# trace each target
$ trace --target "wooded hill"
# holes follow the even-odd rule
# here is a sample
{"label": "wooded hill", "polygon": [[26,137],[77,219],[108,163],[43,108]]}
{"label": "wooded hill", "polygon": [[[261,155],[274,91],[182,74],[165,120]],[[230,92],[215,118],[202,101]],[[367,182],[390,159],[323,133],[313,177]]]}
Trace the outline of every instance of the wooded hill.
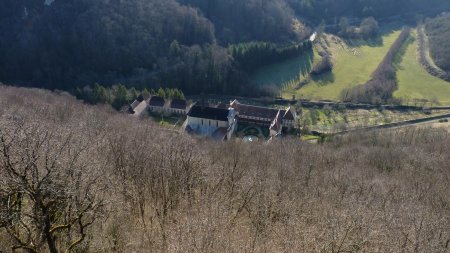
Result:
{"label": "wooded hill", "polygon": [[[397,1],[353,0],[240,0],[131,0],[127,1],[113,0],[57,0],[53,1],[19,0],[2,0],[0,7],[0,81],[22,85],[28,85],[56,89],[70,90],[97,82],[106,86],[120,83],[140,89],[161,87],[178,88],[187,94],[212,93],[245,94],[255,96],[264,95],[264,91],[253,85],[247,78],[248,67],[236,63],[227,47],[233,44],[256,41],[264,43],[275,43],[282,48],[300,43],[309,33],[311,28],[317,25],[324,19],[329,23],[337,22],[340,16],[361,17],[373,16],[377,18],[425,9],[431,6],[439,10],[448,2],[444,0],[407,0]],[[246,62],[254,62],[259,56]]]}

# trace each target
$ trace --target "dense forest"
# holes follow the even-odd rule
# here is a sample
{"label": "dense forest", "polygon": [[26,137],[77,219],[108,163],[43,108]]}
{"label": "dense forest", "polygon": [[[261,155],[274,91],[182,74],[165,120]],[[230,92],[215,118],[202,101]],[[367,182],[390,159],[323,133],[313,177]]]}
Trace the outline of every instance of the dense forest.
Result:
{"label": "dense forest", "polygon": [[[164,87],[181,89],[185,94],[218,93],[249,95],[265,95],[266,89],[253,85],[247,78],[250,67],[240,63],[258,61],[262,64],[271,62],[263,57],[272,53],[263,51],[252,58],[237,61],[229,50],[229,46],[245,43],[272,43],[281,49],[301,43],[322,20],[329,24],[337,23],[341,17],[358,18],[373,16],[378,19],[388,16],[403,14],[416,10],[443,10],[446,0],[409,0],[395,1],[353,0],[240,0],[131,0],[127,1],[113,0],[2,0],[0,6],[0,80],[7,83],[73,91],[78,87],[99,83],[109,86],[121,83],[129,87],[133,86],[139,89]],[[294,57],[302,50],[290,50]]]}
{"label": "dense forest", "polygon": [[56,95],[46,91],[0,86],[0,252],[292,252],[446,252],[450,249],[449,154],[450,134],[444,130],[412,128],[343,136],[318,145],[304,143],[289,138],[266,145],[231,142],[221,143],[195,138],[162,128],[149,120],[132,119],[107,107],[83,105],[67,94]]}
{"label": "dense forest", "polygon": [[449,72],[450,70],[450,18],[450,14],[445,14],[433,19],[427,20],[425,27],[426,27],[426,32],[429,38],[429,49],[432,57],[437,66],[438,66],[445,71]]}
{"label": "dense forest", "polygon": [[303,38],[305,35],[303,29],[295,30],[291,27],[295,14],[292,8],[283,0],[268,0],[264,1],[256,0],[243,0],[239,1],[227,0],[181,0],[180,2],[197,7],[201,10],[205,17],[213,22],[217,31],[217,36],[222,43],[236,43],[244,41],[258,40],[265,41],[279,41],[283,42],[296,37]]}
{"label": "dense forest", "polygon": [[[223,77],[231,70],[227,67],[229,59],[221,56],[227,52],[214,47],[214,27],[208,20],[200,16],[196,10],[181,5],[174,1],[137,0],[127,1],[99,1],[84,0],[80,1],[55,1],[50,5],[39,4],[35,1],[2,1],[0,9],[2,13],[1,28],[2,37],[10,39],[1,41],[0,49],[3,56],[1,77],[7,80],[30,82],[50,88],[68,89],[74,84],[85,85],[96,80],[100,82],[113,83],[121,80],[126,83],[135,81],[126,78],[142,78],[158,83],[163,75],[173,76],[180,80],[169,80],[186,89],[198,80],[188,80],[195,77],[196,72],[208,72],[208,66],[214,66],[217,72],[224,70]],[[207,81],[211,82],[216,76],[211,75]]]}
{"label": "dense forest", "polygon": [[390,0],[286,0],[295,11],[299,15],[313,22],[319,22],[326,19],[329,23],[333,22],[337,24],[339,21],[339,17],[348,17],[359,18],[372,16],[378,19],[383,19],[387,18],[400,17],[411,19],[410,21],[415,21],[416,15],[431,14],[436,14],[450,9],[450,3],[445,0],[398,0],[394,1]]}
{"label": "dense forest", "polygon": [[311,52],[312,48],[312,42],[308,40],[302,43],[295,45],[280,48],[276,44],[272,43],[264,42],[252,42],[236,44],[230,46],[229,51],[234,59],[241,69],[251,72],[267,64],[274,63],[299,55],[304,54]]}

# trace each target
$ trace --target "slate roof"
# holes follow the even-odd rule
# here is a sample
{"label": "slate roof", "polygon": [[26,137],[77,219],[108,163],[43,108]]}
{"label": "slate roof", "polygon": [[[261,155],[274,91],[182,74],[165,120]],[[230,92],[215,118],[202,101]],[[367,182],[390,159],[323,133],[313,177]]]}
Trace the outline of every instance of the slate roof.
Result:
{"label": "slate roof", "polygon": [[164,98],[157,96],[152,96],[149,102],[149,105],[152,106],[163,107],[165,103],[165,102]]}
{"label": "slate roof", "polygon": [[[239,115],[246,116],[274,119],[277,115],[279,111],[278,109],[264,107],[256,106],[251,105],[241,104],[236,100],[231,104],[231,107],[238,111]],[[282,114],[284,115],[286,110],[282,110]]]}
{"label": "slate roof", "polygon": [[272,130],[278,133],[279,132],[282,130],[282,124],[281,126],[283,115],[284,115],[281,110],[279,110],[275,118],[270,127],[270,130]]}
{"label": "slate roof", "polygon": [[186,100],[178,99],[173,99],[170,104],[170,108],[177,109],[181,109],[185,110],[187,106],[187,104]]}
{"label": "slate roof", "polygon": [[147,104],[146,101],[142,100],[144,101],[139,102],[139,100],[135,100],[130,106],[128,111],[129,111],[130,114],[138,115],[138,116],[142,114],[143,111],[147,108]]}
{"label": "slate roof", "polygon": [[205,107],[198,105],[193,105],[191,109],[188,114],[188,116],[198,118],[208,119],[222,121],[228,121],[229,110],[227,109],[216,108],[210,107]]}
{"label": "slate roof", "polygon": [[294,120],[294,116],[291,110],[289,109],[287,110],[286,111],[283,118],[287,120]]}
{"label": "slate roof", "polygon": [[146,101],[144,101],[140,103],[134,110],[135,114],[139,116],[140,115],[147,109],[147,105]]}
{"label": "slate roof", "polygon": [[145,99],[143,95],[144,94],[140,94],[136,99],[136,101],[141,102],[143,102]]}
{"label": "slate roof", "polygon": [[142,102],[140,101],[136,100],[130,105],[130,109],[128,110],[132,111]]}

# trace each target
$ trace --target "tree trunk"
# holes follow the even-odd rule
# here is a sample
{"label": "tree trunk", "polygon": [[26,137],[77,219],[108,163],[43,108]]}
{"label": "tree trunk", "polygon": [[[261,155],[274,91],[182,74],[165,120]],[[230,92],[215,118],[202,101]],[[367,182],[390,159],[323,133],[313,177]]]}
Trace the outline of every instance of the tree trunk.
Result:
{"label": "tree trunk", "polygon": [[49,250],[50,253],[58,253],[55,242],[52,235],[50,231],[51,227],[50,223],[50,219],[48,216],[48,214],[46,214],[45,219],[45,225],[44,230],[45,236]]}

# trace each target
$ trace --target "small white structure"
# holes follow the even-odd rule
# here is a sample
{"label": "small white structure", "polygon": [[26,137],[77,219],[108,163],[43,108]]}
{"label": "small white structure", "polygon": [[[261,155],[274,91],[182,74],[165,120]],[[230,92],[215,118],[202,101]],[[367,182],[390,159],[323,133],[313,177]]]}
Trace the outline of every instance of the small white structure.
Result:
{"label": "small white structure", "polygon": [[145,112],[148,107],[148,100],[145,99],[143,95],[140,95],[130,106],[128,110],[129,113],[133,116],[139,117],[140,116]]}
{"label": "small white structure", "polygon": [[137,117],[141,116],[145,110],[146,110],[148,105],[146,101],[145,100],[140,102],[137,100],[131,104],[129,111],[130,114]]}
{"label": "small white structure", "polygon": [[314,42],[315,41],[317,36],[317,32],[315,32],[310,36],[309,40],[312,42]]}

